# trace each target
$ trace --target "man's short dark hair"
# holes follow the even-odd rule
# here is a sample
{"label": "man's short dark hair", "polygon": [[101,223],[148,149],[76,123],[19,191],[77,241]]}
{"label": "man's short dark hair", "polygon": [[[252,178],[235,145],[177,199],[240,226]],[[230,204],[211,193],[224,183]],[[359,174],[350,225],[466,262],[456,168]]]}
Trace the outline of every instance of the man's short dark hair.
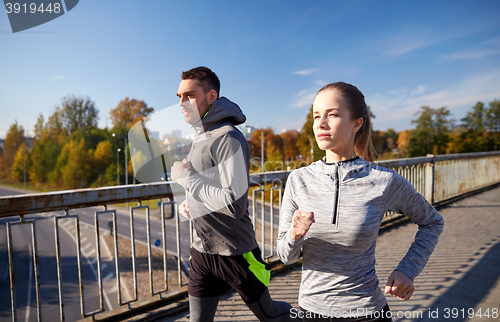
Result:
{"label": "man's short dark hair", "polygon": [[187,71],[182,72],[182,80],[193,79],[197,79],[204,90],[206,94],[212,89],[216,91],[218,97],[219,97],[220,87],[220,82],[217,76],[214,72],[208,68],[203,66],[193,68]]}

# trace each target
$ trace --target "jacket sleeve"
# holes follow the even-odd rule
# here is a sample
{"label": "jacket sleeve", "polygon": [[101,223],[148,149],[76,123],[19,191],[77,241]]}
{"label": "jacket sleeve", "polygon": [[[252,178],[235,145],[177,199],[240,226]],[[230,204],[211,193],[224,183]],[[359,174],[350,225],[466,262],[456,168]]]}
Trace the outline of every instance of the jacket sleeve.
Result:
{"label": "jacket sleeve", "polygon": [[[216,139],[212,146],[210,153],[214,164],[212,168],[205,170],[200,173],[190,169],[185,170],[181,175],[179,182],[190,195],[198,202],[202,204],[210,212],[218,212],[237,219],[241,218],[247,213],[248,199],[248,183],[249,153],[248,144],[245,139],[244,143],[234,134],[228,133]],[[216,172],[217,182],[210,182],[206,179],[209,172]]]}
{"label": "jacket sleeve", "polygon": [[293,199],[293,195],[295,194],[293,180],[293,171],[287,181],[281,207],[279,221],[279,232],[277,240],[277,255],[284,264],[288,264],[298,260],[301,254],[302,245],[304,241],[304,237],[302,237],[298,240],[294,240],[291,238],[290,231],[293,214],[298,208]]}
{"label": "jacket sleeve", "polygon": [[397,213],[403,214],[411,219],[413,223],[418,224],[418,229],[413,242],[403,259],[401,260],[396,269],[408,275],[412,280],[419,275],[425,266],[434,249],[443,230],[444,223],[444,219],[430,203],[419,193],[414,188],[410,182],[395,172],[387,191],[387,201],[389,209]]}

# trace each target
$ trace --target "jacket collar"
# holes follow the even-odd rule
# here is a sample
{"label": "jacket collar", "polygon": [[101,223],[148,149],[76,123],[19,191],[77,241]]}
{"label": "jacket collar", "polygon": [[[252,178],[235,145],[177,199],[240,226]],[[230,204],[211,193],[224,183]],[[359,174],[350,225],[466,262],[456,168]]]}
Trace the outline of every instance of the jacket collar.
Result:
{"label": "jacket collar", "polygon": [[334,163],[326,163],[326,157],[320,160],[315,162],[310,166],[312,170],[329,176],[334,174],[338,172],[342,177],[341,179],[345,178],[349,174],[353,172],[358,172],[362,171],[368,167],[369,163],[365,160],[357,156],[355,158],[343,161],[339,161]]}

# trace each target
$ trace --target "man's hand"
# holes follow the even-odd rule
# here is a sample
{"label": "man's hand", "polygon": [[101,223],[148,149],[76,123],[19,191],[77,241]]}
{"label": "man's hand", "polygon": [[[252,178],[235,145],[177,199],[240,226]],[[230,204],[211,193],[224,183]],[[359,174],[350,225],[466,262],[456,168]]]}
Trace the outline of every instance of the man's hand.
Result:
{"label": "man's hand", "polygon": [[187,202],[187,200],[184,200],[179,206],[179,210],[180,214],[187,218],[187,219],[191,219]]}
{"label": "man's hand", "polygon": [[313,212],[309,212],[297,210],[294,213],[292,220],[290,232],[292,239],[297,240],[306,235],[310,227],[315,221]]}
{"label": "man's hand", "polygon": [[394,270],[388,279],[385,289],[385,294],[391,294],[396,297],[397,297],[401,300],[409,300],[411,297],[415,289],[412,280],[404,273],[400,271]]}
{"label": "man's hand", "polygon": [[185,159],[184,160],[175,162],[171,168],[171,176],[172,180],[178,183],[178,180],[182,172],[186,169],[190,169],[191,167],[191,163]]}

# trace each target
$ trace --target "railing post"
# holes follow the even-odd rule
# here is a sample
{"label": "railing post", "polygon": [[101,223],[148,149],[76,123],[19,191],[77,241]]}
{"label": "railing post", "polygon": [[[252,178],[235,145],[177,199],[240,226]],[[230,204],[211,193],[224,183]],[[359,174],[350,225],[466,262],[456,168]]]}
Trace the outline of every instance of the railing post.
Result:
{"label": "railing post", "polygon": [[430,204],[434,204],[434,191],[435,169],[435,156],[432,154],[428,154],[427,157],[431,157],[432,161],[428,162],[425,167],[425,192],[424,196]]}

